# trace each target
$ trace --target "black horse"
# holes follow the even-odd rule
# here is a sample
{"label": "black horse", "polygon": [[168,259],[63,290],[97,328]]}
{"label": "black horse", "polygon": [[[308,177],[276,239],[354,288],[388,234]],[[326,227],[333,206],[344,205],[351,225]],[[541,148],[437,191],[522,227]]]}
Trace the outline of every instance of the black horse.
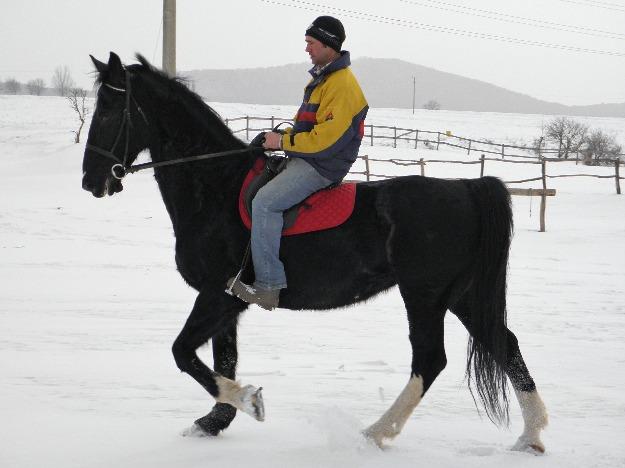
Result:
{"label": "black horse", "polygon": [[[448,309],[459,318],[470,333],[467,364],[468,382],[474,385],[490,419],[498,423],[508,423],[507,376],[512,383],[524,416],[525,430],[513,448],[544,451],[539,432],[547,423],[546,411],[520,353],[516,336],[506,328],[506,273],[512,226],[510,199],[505,186],[496,178],[449,181],[410,175],[383,181],[358,183],[354,213],[345,224],[329,230],[283,238],[281,253],[290,286],[280,294],[280,307],[291,309],[331,309],[363,301],[398,284],[406,308],[412,352],[411,372],[408,384],[388,411],[363,433],[379,445],[398,434],[409,416],[445,365],[443,318]],[[156,167],[154,172],[176,236],[176,264],[183,279],[200,293],[190,315],[172,348],[177,366],[192,377],[214,397],[217,402],[210,413],[195,422],[195,428],[213,436],[229,426],[238,408],[262,421],[265,412],[260,391],[250,385],[241,388],[234,380],[237,361],[237,320],[249,305],[224,292],[227,280],[237,273],[250,236],[239,217],[237,203],[240,187],[256,156],[230,131],[217,114],[179,80],[170,78],[153,68],[143,57],[137,56],[140,63],[125,67],[113,52],[107,64],[92,58],[98,72],[99,89],[83,161],[83,188],[98,197],[122,191],[122,178],[141,150],[148,149],[155,164],[205,153],[234,150],[234,154],[199,161]],[[212,339],[214,370],[200,360],[195,350]],[[244,277],[251,282],[253,273],[245,270]]]}

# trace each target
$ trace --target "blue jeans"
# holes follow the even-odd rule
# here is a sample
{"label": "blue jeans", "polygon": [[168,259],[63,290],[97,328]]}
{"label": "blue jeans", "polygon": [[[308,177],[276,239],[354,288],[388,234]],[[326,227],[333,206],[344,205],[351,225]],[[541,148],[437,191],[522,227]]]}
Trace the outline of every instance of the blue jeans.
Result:
{"label": "blue jeans", "polygon": [[298,158],[292,158],[287,161],[285,169],[259,190],[252,202],[252,218],[251,241],[252,256],[256,279],[254,284],[258,287],[271,290],[286,288],[287,283],[283,265],[279,258],[280,243],[283,226],[283,211],[297,204],[313,193],[330,185],[332,181],[322,176],[309,164],[305,160]]}

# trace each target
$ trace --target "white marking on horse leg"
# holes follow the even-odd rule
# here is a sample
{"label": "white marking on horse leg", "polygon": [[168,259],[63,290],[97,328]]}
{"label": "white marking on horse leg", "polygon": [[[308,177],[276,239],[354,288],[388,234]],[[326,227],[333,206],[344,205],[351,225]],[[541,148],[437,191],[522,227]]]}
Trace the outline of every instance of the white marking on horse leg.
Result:
{"label": "white marking on horse leg", "polygon": [[364,435],[375,442],[379,447],[383,447],[383,439],[391,439],[397,436],[401,431],[407,420],[421,400],[423,395],[423,378],[420,376],[415,376],[411,378],[406,386],[390,408],[385,412],[379,420],[364,431]]}
{"label": "white marking on horse leg", "polygon": [[219,395],[215,398],[217,402],[229,404],[242,411],[252,416],[259,421],[263,421],[265,415],[264,408],[264,404],[261,392],[262,388],[257,388],[251,385],[241,387],[238,382],[226,378],[222,376],[217,376],[216,381],[219,391]]}
{"label": "white marking on horse leg", "polygon": [[537,391],[527,392],[515,390],[516,395],[521,409],[524,422],[524,431],[515,444],[512,449],[520,451],[533,450],[537,452],[544,453],[545,447],[540,438],[540,431],[548,425],[548,417],[545,406]]}

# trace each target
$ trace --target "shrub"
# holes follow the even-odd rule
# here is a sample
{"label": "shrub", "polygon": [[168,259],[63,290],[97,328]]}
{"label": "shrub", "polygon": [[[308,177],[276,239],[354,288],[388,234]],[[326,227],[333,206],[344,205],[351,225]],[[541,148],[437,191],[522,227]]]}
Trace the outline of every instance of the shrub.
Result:
{"label": "shrub", "polygon": [[610,134],[599,129],[595,129],[586,137],[583,152],[584,164],[591,165],[602,165],[613,164],[613,160],[618,158],[622,150],[622,146],[617,143],[616,138],[614,134]]}

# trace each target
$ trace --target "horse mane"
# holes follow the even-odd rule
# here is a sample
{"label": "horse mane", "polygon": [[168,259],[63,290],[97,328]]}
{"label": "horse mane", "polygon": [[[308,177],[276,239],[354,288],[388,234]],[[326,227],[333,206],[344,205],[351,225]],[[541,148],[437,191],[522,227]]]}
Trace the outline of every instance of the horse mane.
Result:
{"label": "horse mane", "polygon": [[210,136],[212,141],[226,148],[235,149],[244,147],[245,143],[235,136],[218,113],[210,106],[196,93],[189,89],[187,79],[179,76],[171,77],[155,67],[141,54],[135,54],[139,64],[134,64],[127,66],[128,70],[138,74],[154,85],[151,90],[164,102],[171,106],[180,106],[188,112],[190,122],[185,122],[187,128],[194,127],[199,127],[204,135]]}
{"label": "horse mane", "polygon": [[[136,54],[138,62],[125,67],[134,76],[132,92],[139,98],[139,90],[146,91],[140,96],[142,108],[158,116],[159,125],[153,128],[163,139],[163,146],[150,148],[153,161],[157,158],[171,159],[227,150],[244,149],[247,145],[233,134],[220,115],[197,94],[187,87],[187,81],[180,77],[170,77],[150,64],[142,55]],[[158,182],[167,208],[172,218],[174,231],[178,231],[181,212],[199,213],[203,211],[208,215],[218,212],[218,207],[226,203],[226,197],[237,194],[243,179],[252,162],[250,155],[235,156],[204,161],[200,166],[192,164],[182,164],[155,170],[155,177]],[[108,76],[100,74],[96,82],[101,85]],[[178,189],[185,186],[185,190]]]}

